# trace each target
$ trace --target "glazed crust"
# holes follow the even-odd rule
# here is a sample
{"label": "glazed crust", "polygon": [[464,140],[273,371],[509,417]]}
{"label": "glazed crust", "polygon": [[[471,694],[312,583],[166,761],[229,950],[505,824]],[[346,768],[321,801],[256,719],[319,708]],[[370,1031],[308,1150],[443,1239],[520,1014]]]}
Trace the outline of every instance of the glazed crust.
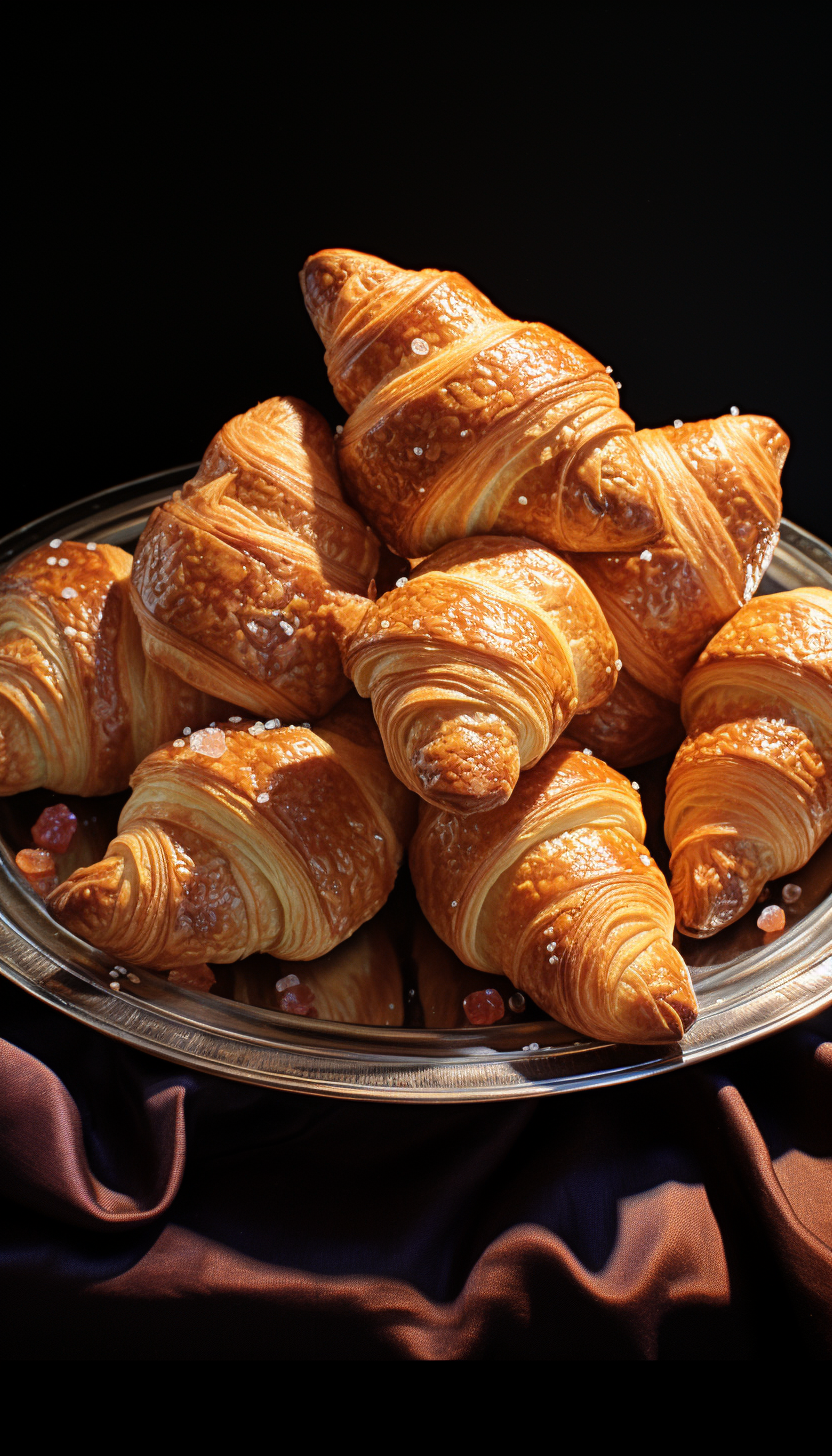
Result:
{"label": "glazed crust", "polygon": [[295,721],[320,717],[348,690],[338,651],[342,635],[354,626],[365,607],[378,562],[378,542],[341,495],[330,428],[317,411],[297,400],[275,397],[226,423],[208,448],[196,478],[151,516],[137,549],[133,575],[133,597],[148,654],[198,687],[212,686],[248,711]]}
{"label": "glazed crust", "polygon": [[337,446],[342,472],[353,497],[387,544],[407,558],[427,554],[448,540],[490,532],[524,535],[551,547],[579,551],[631,550],[659,536],[662,518],[655,497],[660,480],[637,446],[632,420],[619,408],[617,388],[604,367],[587,352],[544,324],[511,321],[462,275],[428,269],[416,273],[345,249],[330,249],[309,258],[300,277],[307,309],[326,347],[328,373],[338,400],[351,415]]}
{"label": "glazed crust", "polygon": [[596,601],[579,576],[559,558],[531,540],[473,536],[445,546],[420,562],[409,579],[371,605],[345,653],[345,669],[362,695],[370,697],[391,767],[397,775],[426,801],[462,814],[492,807],[507,800],[521,772],[540,760],[577,712],[586,711],[607,697],[615,682],[616,645]]}
{"label": "glazed crust", "polygon": [[671,850],[672,889],[678,927],[689,936],[708,937],[740,917],[753,905],[767,880],[800,870],[832,830],[832,594],[821,587],[755,597],[713,638],[684,682],[681,709],[688,735],[674,760],[667,783],[665,834]]}
{"label": "glazed crust", "polygon": [[582,741],[620,767],[677,747],[678,718],[669,707],[656,709],[650,734],[650,696],[670,705],[679,703],[683,678],[710,637],[753,595],[768,565],[778,538],[780,514],[780,476],[790,442],[774,422],[758,416],[727,416],[716,420],[641,432],[636,436],[662,479],[661,503],[666,525],[662,539],[637,554],[577,554],[568,558],[592,588],[614,632],[626,673],[612,698],[583,726]]}
{"label": "glazed crust", "polygon": [[664,878],[643,847],[645,827],[638,796],[626,778],[562,738],[533,769],[522,775],[513,796],[501,807],[463,818],[424,805],[409,857],[420,905],[436,931],[465,963],[487,973],[502,973],[556,1019],[589,1036],[619,1042],[664,1042],[677,1040],[696,1018],[696,1001],[685,964],[673,946],[673,906]]}
{"label": "glazed crust", "polygon": [[48,898],[51,912],[69,930],[121,960],[162,969],[236,960],[260,951],[288,959],[313,960],[341,942],[381,907],[390,892],[412,823],[412,799],[389,772],[368,707],[351,699],[316,728],[221,724],[209,739],[198,735],[164,746],[142,762],[131,780],[133,792],[119,819],[118,833],[101,863],[77,871]]}
{"label": "glazed crust", "polygon": [[107,794],[126,788],[131,771],[146,754],[186,725],[197,729],[227,709],[219,701],[191,688],[146,657],[129,597],[131,556],[114,546],[61,541],[57,546],[43,545],[15,562],[0,576],[0,794],[7,795],[38,787],[83,795]]}

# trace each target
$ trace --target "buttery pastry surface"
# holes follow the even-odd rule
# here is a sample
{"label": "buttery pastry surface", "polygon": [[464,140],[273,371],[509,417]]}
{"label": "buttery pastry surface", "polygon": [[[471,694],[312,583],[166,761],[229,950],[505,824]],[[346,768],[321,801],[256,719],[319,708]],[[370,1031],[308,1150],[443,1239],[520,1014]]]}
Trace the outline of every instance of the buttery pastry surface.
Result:
{"label": "buttery pastry surface", "polygon": [[132,777],[133,793],[121,813],[117,835],[102,862],[76,872],[48,898],[51,911],[66,928],[116,957],[160,969],[237,960],[261,951],[289,960],[312,960],[336,946],[379,909],[390,892],[412,823],[412,799],[387,768],[369,708],[352,696],[315,728],[225,724],[163,747],[143,761]]}
{"label": "buttery pastry surface", "polygon": [[0,577],[0,794],[7,795],[39,787],[83,795],[107,794],[126,788],[131,771],[144,756],[185,724],[198,728],[227,709],[225,705],[192,688],[146,657],[129,597],[131,557],[116,546],[63,541],[39,547],[17,560]]}
{"label": "buttery pastry surface", "polygon": [[300,278],[307,309],[325,345],[328,374],[338,400],[351,415],[339,440],[339,459],[346,482],[368,520],[394,550],[409,558],[428,553],[449,540],[485,533],[520,534],[557,549],[585,550],[633,549],[659,536],[662,516],[655,496],[660,480],[639,447],[632,420],[619,407],[618,390],[606,369],[586,351],[546,325],[510,320],[462,275],[430,269],[413,272],[361,253],[332,248],[309,257]]}
{"label": "buttery pastry surface", "polygon": [[331,431],[319,413],[297,399],[273,398],[226,423],[210,445],[195,478],[152,514],[137,548],[133,576],[133,598],[148,654],[199,688],[212,687],[251,712],[295,720],[320,717],[349,689],[340,661],[339,642],[364,611],[378,563],[378,544],[371,531],[341,495]]}
{"label": "buttery pastry surface", "polygon": [[832,831],[832,594],[821,587],[755,597],[713,638],[684,682],[681,707],[688,736],[679,750],[668,777],[664,832],[671,850],[672,889],[680,931],[705,938],[739,918],[754,904],[766,881],[799,870]]}
{"label": "buttery pastry surface", "polygon": [[684,962],[673,945],[673,905],[665,879],[644,848],[645,825],[638,797],[629,780],[563,738],[522,778],[507,804],[464,818],[424,805],[409,855],[419,903],[435,930],[465,963],[485,972],[502,973],[556,1019],[589,1036],[625,1043],[676,1041],[696,1018],[696,1000]]}
{"label": "buttery pastry surface", "polygon": [[520,774],[543,756],[573,717],[605,699],[615,683],[617,647],[598,604],[579,576],[557,556],[531,540],[491,536],[470,538],[444,546],[418,564],[410,577],[370,606],[345,652],[345,669],[362,695],[370,697],[391,767],[405,783],[427,801],[463,814],[507,800]]}
{"label": "buttery pastry surface", "polygon": [[729,415],[716,420],[638,432],[638,437],[662,478],[661,502],[666,525],[662,538],[639,553],[583,554],[568,557],[594,592],[615,635],[625,671],[613,696],[575,727],[580,740],[620,767],[674,748],[683,736],[677,706],[684,677],[709,638],[755,593],[779,539],[780,476],[790,442],[774,421],[762,417]]}

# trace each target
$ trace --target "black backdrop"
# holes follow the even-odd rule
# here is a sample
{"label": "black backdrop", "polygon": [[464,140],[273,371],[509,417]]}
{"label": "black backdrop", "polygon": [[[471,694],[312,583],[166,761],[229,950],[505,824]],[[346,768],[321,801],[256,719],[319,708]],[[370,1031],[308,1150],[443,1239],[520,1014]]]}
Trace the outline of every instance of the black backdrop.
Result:
{"label": "black backdrop", "polygon": [[353,246],[413,267],[445,266],[466,273],[512,316],[548,321],[614,366],[625,407],[640,426],[719,414],[731,407],[774,415],[793,439],[784,481],[787,514],[827,539],[825,376],[827,342],[822,313],[822,167],[812,25],[781,12],[774,30],[761,26],[758,7],[642,8],[653,17],[631,21],[611,6],[591,10],[441,16],[435,12],[296,15],[294,28],[261,28],[244,10],[213,29],[146,18],[117,35],[96,29],[50,32],[47,60],[14,125],[7,296],[22,306],[11,343],[13,427],[7,432],[5,522],[9,527],[56,504],[132,477],[196,459],[224,419],[274,392],[304,396],[336,423],[342,417],[325,378],[321,347],[303,308],[296,276],[306,254],[324,246]]}

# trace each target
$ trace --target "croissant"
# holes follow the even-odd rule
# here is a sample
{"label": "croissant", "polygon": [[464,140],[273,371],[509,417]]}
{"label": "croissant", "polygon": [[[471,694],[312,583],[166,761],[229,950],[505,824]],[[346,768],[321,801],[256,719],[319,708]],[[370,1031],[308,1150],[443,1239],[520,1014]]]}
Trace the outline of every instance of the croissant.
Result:
{"label": "croissant", "polygon": [[465,963],[488,973],[502,973],[555,1019],[590,1037],[628,1043],[676,1041],[696,1017],[696,1001],[684,961],[672,945],[673,906],[667,884],[644,847],[645,824],[637,794],[625,777],[562,738],[533,769],[522,775],[511,799],[497,808],[464,818],[424,805],[410,851],[411,872],[421,906],[436,931]]}
{"label": "croissant", "polygon": [[428,802],[461,814],[498,805],[509,797],[521,772],[540,760],[577,712],[584,712],[607,696],[615,683],[616,645],[596,601],[579,576],[554,554],[528,540],[489,536],[448,544],[420,562],[409,579],[371,605],[344,652],[345,668],[361,695],[370,697],[391,767],[401,780]]}
{"label": "croissant", "polygon": [[602,364],[550,327],[511,320],[461,275],[429,269],[414,273],[362,253],[334,248],[314,254],[306,263],[300,279],[308,312],[325,345],[329,377],[339,401],[350,416],[339,440],[339,461],[349,490],[369,521],[394,550],[409,558],[429,553],[448,540],[490,532],[526,536],[551,547],[579,551],[632,550],[658,537],[662,525],[656,495],[664,463],[643,450],[632,421],[620,408],[617,388]]}
{"label": "croissant", "polygon": [[47,903],[62,926],[121,960],[161,969],[240,959],[260,951],[291,960],[311,960],[334,948],[381,907],[392,887],[409,829],[413,801],[387,768],[369,708],[352,698],[316,727],[271,728],[258,723],[237,727],[230,723],[173,741],[145,759],[131,779],[133,793],[122,811],[116,836],[102,861],[78,871],[51,893]]}
{"label": "croissant", "polygon": [[321,717],[349,688],[340,663],[339,637],[360,618],[378,562],[378,542],[341,495],[331,431],[318,412],[298,400],[274,397],[228,422],[211,442],[195,478],[152,514],[137,548],[133,576],[133,598],[148,655],[197,687],[218,691],[253,713],[297,720]]}
{"label": "croissant", "polygon": [[665,833],[671,852],[672,889],[678,926],[687,935],[707,937],[742,916],[756,900],[766,881],[801,869],[832,830],[832,592],[820,587],[755,597],[713,638],[684,682],[681,709],[688,735],[673,763],[667,783]]}
{"label": "croissant", "polygon": [[312,964],[259,958],[234,966],[231,970],[233,1001],[313,1018],[360,1025],[401,1026],[404,1021],[404,994],[400,959],[382,923],[382,917],[377,917],[358,930],[346,941]]}
{"label": "croissant", "polygon": [[678,710],[683,678],[710,637],[753,595],[770,561],[778,538],[780,514],[780,476],[790,444],[776,422],[762,417],[728,415],[716,420],[642,431],[637,434],[662,477],[661,501],[666,525],[662,539],[636,555],[586,553],[568,558],[593,590],[615,635],[623,665],[613,696],[575,725],[574,737],[620,768],[676,748],[684,735]]}
{"label": "croissant", "polygon": [[54,540],[17,560],[0,577],[0,794],[8,795],[40,787],[80,796],[106,794],[126,788],[131,771],[146,754],[185,725],[198,728],[227,710],[223,705],[188,686],[144,656],[138,624],[129,602],[131,557],[115,546]]}

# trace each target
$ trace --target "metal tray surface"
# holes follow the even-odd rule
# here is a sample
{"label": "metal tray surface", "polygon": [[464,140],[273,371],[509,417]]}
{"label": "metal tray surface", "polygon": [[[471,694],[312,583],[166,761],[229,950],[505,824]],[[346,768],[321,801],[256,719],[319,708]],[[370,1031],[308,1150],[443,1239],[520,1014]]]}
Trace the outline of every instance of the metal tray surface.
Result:
{"label": "metal tray surface", "polygon": [[[723,1053],[813,1015],[832,1001],[832,839],[793,880],[803,893],[787,910],[787,930],[774,940],[763,937],[752,914],[705,943],[679,938],[699,996],[700,1018],[680,1043],[659,1049],[591,1042],[545,1017],[532,1003],[491,1028],[471,1028],[462,1014],[462,998],[476,988],[497,984],[507,1005],[512,986],[464,967],[430,930],[419,909],[405,868],[384,911],[345,944],[317,962],[292,965],[263,956],[213,970],[216,979],[209,991],[194,989],[138,967],[112,991],[112,962],[56,925],[13,866],[16,850],[31,842],[29,829],[42,808],[60,797],[45,790],[0,800],[0,972],[39,999],[83,1023],[134,1047],[187,1066],[246,1082],[322,1095],[410,1102],[448,1102],[560,1093],[647,1077]],[[120,485],[46,515],[0,541],[0,567],[51,536],[133,546],[152,508],[193,475],[194,464]],[[781,540],[760,591],[777,591],[815,583],[832,588],[832,548],[785,520]],[[105,799],[69,800],[79,816],[79,834],[58,867],[64,873],[101,855],[113,831],[124,795]],[[641,786],[651,851],[664,870],[668,859],[661,825],[667,759],[631,771]],[[316,1017],[282,1012],[275,981],[294,973],[314,990]],[[772,884],[771,899],[779,902],[779,883]]]}

